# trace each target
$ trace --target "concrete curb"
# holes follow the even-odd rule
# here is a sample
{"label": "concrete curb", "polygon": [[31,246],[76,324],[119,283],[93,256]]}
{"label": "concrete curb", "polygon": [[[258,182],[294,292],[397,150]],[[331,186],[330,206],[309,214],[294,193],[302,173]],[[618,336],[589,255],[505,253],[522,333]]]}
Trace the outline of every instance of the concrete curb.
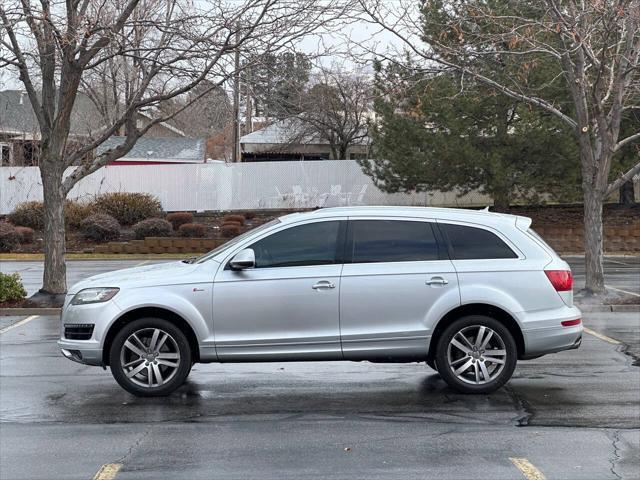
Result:
{"label": "concrete curb", "polygon": [[0,316],[20,316],[43,315],[41,316],[59,315],[61,312],[61,308],[43,307],[41,308],[0,308]]}
{"label": "concrete curb", "polygon": [[582,312],[591,313],[618,312],[640,312],[640,305],[629,305],[625,304],[621,305],[583,305],[575,304]]}

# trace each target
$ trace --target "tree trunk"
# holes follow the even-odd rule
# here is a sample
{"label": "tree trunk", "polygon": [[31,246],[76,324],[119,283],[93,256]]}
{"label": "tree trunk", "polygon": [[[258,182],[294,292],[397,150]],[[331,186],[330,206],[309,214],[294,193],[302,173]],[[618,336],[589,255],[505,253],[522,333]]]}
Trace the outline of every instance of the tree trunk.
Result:
{"label": "tree trunk", "polygon": [[510,202],[509,193],[502,191],[495,191],[492,196],[493,198],[493,207],[496,212],[507,213],[509,212]]}
{"label": "tree trunk", "polygon": [[591,185],[587,187],[583,185],[584,201],[584,239],[585,255],[586,277],[585,289],[588,294],[596,294],[603,293],[605,289],[604,282],[603,257],[603,200],[601,192],[596,188]]}
{"label": "tree trunk", "polygon": [[635,204],[635,196],[634,183],[633,179],[624,183],[619,190],[619,203],[623,205],[627,205],[627,206]]}
{"label": "tree trunk", "polygon": [[41,164],[41,175],[43,183],[43,189],[45,210],[44,219],[44,266],[43,285],[40,291],[51,294],[63,294],[67,291],[66,280],[65,247],[65,230],[64,203],[66,195],[62,187],[62,173],[50,165]]}

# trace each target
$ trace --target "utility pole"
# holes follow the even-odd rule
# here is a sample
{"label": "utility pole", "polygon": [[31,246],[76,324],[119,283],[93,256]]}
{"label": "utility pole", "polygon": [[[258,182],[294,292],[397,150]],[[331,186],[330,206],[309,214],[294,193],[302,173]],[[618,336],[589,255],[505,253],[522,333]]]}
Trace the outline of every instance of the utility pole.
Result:
{"label": "utility pole", "polygon": [[240,149],[240,110],[239,106],[240,96],[240,54],[239,50],[240,36],[240,24],[238,21],[236,28],[236,36],[235,34],[236,44],[234,66],[235,70],[234,75],[233,98],[233,138],[232,161],[233,163],[240,162],[241,158]]}

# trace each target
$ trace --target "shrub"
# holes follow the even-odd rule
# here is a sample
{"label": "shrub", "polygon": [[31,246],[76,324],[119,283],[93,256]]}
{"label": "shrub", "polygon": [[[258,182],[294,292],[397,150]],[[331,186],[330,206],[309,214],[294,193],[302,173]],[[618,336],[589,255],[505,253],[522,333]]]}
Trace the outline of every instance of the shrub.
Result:
{"label": "shrub", "polygon": [[0,222],[0,252],[8,252],[13,250],[19,246],[19,235],[16,231],[15,227],[11,224],[6,222]]}
{"label": "shrub", "polygon": [[239,222],[235,221],[226,221],[222,223],[224,224],[222,225],[234,225],[240,227],[243,225]]}
{"label": "shrub", "polygon": [[95,241],[100,243],[118,239],[120,235],[120,225],[115,218],[107,214],[97,213],[88,217],[81,222],[81,230],[85,238]]}
{"label": "shrub", "polygon": [[193,214],[186,212],[174,212],[176,213],[171,213],[166,216],[166,220],[172,224],[174,230],[178,231],[181,225],[188,224],[193,224]]}
{"label": "shrub", "polygon": [[136,223],[133,227],[136,239],[143,239],[146,237],[164,237],[172,235],[172,226],[170,222],[159,218],[150,218]]}
{"label": "shrub", "polygon": [[93,208],[96,212],[110,214],[123,225],[132,225],[149,218],[160,217],[162,214],[162,209],[160,201],[154,196],[146,193],[135,193],[115,192],[98,195],[91,204]]}
{"label": "shrub", "polygon": [[[42,202],[34,201],[20,204],[7,217],[9,222],[17,226],[28,227],[34,230],[42,230],[44,227],[44,206]],[[68,228],[76,229],[80,228],[82,221],[92,213],[92,205],[66,200],[64,206],[64,212],[66,224]]]}
{"label": "shrub", "polygon": [[241,231],[241,226],[236,223],[224,223],[220,228],[221,235],[226,238],[230,238],[239,235]]}
{"label": "shrub", "polygon": [[89,203],[84,203],[68,200],[65,202],[64,209],[66,227],[72,229],[76,230],[80,228],[83,221],[93,213],[93,206]]}
{"label": "shrub", "polygon": [[19,243],[24,244],[29,244],[33,243],[34,239],[34,230],[29,227],[18,226],[14,227],[19,239]]}
{"label": "shrub", "polygon": [[8,301],[12,301],[19,300],[26,297],[27,293],[24,288],[20,277],[18,273],[6,274],[0,272],[0,303]]}
{"label": "shrub", "polygon": [[197,223],[187,223],[179,226],[179,232],[181,236],[186,237],[192,237],[196,238],[205,236],[205,225]]}
{"label": "shrub", "polygon": [[252,211],[247,211],[249,212],[245,212],[243,215],[245,219],[250,220],[254,219],[256,217],[256,213]]}
{"label": "shrub", "polygon": [[244,225],[245,219],[246,218],[242,215],[227,215],[223,217],[223,224],[229,223],[232,222],[236,222],[240,224],[238,225]]}
{"label": "shrub", "polygon": [[42,230],[44,225],[44,207],[43,202],[35,201],[20,203],[7,217],[7,220],[12,224],[18,226],[22,226],[31,228],[35,230]]}

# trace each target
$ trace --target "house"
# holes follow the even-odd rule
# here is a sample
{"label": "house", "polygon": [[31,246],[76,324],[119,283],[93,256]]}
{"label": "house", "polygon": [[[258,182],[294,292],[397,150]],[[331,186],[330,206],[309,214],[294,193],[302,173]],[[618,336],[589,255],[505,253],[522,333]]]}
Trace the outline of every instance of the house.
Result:
{"label": "house", "polygon": [[[33,166],[38,165],[40,138],[39,126],[26,92],[19,90],[5,90],[0,92],[0,166]],[[83,94],[78,94],[72,114],[70,130],[70,141],[79,143],[83,142],[99,133],[104,127],[102,117],[94,104],[89,97]],[[185,138],[185,133],[165,122],[160,122],[150,128],[144,137],[157,138]],[[147,113],[139,112],[136,121],[140,129],[152,121],[153,117]]]}
{"label": "house", "polygon": [[[302,160],[325,160],[332,159],[330,143],[305,127],[299,118],[291,118],[276,122],[261,129],[245,135],[240,138],[242,161],[246,162],[269,161]],[[371,141],[367,135],[347,148],[347,159],[367,158],[369,153]]]}
{"label": "house", "polygon": [[[110,165],[143,165],[176,164],[206,163],[205,151],[206,149],[206,139],[182,138],[154,138],[142,137],[136,143],[130,151],[124,156],[110,163]],[[96,149],[96,153],[99,154],[124,142],[125,137],[111,137]]]}

